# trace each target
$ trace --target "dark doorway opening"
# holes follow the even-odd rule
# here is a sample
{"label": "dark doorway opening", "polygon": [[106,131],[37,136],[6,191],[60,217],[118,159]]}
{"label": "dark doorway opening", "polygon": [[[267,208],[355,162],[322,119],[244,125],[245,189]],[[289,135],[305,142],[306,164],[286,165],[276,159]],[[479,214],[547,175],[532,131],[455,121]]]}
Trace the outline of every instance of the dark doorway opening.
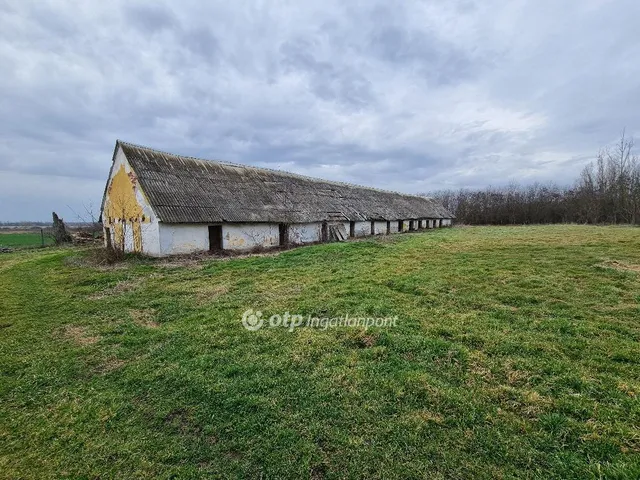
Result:
{"label": "dark doorway opening", "polygon": [[401,220],[399,221],[398,222],[398,232],[402,232],[403,230],[403,221]]}
{"label": "dark doorway opening", "polygon": [[386,233],[389,234],[391,233],[391,222],[389,221],[385,222],[387,223],[386,229]]}
{"label": "dark doorway opening", "polygon": [[222,251],[222,225],[217,225],[208,227],[209,237],[209,251]]}
{"label": "dark doorway opening", "polygon": [[371,235],[375,235],[375,221],[371,221]]}
{"label": "dark doorway opening", "polygon": [[328,225],[327,221],[323,221],[322,225],[321,226],[321,241],[324,242],[329,242]]}
{"label": "dark doorway opening", "polygon": [[289,230],[289,225],[287,224],[282,223],[280,224],[279,225],[279,244],[280,246],[284,246],[288,244]]}
{"label": "dark doorway opening", "polygon": [[355,237],[355,221],[351,221],[350,224],[349,236],[351,237]]}

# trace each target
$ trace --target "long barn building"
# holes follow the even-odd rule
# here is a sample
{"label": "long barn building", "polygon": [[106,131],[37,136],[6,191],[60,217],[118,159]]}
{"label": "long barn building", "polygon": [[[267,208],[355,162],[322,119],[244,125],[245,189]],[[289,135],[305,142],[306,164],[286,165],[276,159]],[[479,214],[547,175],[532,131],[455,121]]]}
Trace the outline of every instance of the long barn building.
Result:
{"label": "long barn building", "polygon": [[159,256],[207,250],[250,250],[280,246],[339,240],[355,237],[386,234],[452,225],[453,216],[436,201],[429,198],[313,178],[285,172],[224,162],[210,161],[170,154],[117,140],[101,210],[106,243],[126,250]]}

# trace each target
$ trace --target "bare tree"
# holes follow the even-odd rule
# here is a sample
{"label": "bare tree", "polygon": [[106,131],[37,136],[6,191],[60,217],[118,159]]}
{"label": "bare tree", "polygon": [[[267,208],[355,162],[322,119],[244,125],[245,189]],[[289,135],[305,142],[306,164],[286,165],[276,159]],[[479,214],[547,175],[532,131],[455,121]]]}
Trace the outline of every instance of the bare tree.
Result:
{"label": "bare tree", "polygon": [[591,223],[640,223],[640,160],[634,152],[634,141],[623,129],[619,141],[612,147],[605,147],[598,152],[595,161],[584,167],[574,185],[570,187],[560,187],[552,183],[523,186],[513,184],[500,188],[488,187],[482,190],[451,190],[434,192],[430,196],[436,197],[447,209],[455,214],[458,222],[473,224],[515,224],[568,222]]}

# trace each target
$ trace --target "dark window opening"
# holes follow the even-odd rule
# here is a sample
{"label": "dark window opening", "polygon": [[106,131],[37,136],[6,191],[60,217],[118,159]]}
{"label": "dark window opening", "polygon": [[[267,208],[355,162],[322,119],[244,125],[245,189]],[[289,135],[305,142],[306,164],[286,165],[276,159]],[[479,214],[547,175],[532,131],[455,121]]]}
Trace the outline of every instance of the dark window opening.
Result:
{"label": "dark window opening", "polygon": [[284,246],[288,244],[289,230],[289,225],[287,224],[282,223],[280,224],[279,225],[279,244],[280,246]]}
{"label": "dark window opening", "polygon": [[351,221],[350,223],[350,227],[349,236],[351,237],[355,237],[355,221]]}
{"label": "dark window opening", "polygon": [[222,228],[221,224],[216,226],[208,226],[209,238],[209,251],[218,251],[222,250]]}

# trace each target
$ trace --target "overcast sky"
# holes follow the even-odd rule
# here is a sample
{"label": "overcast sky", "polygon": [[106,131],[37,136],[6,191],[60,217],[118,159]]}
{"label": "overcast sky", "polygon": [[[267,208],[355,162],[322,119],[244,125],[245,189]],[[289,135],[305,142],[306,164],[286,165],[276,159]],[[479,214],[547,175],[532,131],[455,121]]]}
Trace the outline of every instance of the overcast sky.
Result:
{"label": "overcast sky", "polygon": [[350,1],[340,0],[263,2],[184,0],[176,1],[0,0],[0,220],[49,220],[54,209],[70,221],[90,203],[98,210],[116,138],[176,153],[251,164],[412,193],[452,187],[472,187],[551,180],[569,184],[601,146],[614,141],[624,126],[633,135],[640,126],[640,2],[636,0],[536,0]]}

